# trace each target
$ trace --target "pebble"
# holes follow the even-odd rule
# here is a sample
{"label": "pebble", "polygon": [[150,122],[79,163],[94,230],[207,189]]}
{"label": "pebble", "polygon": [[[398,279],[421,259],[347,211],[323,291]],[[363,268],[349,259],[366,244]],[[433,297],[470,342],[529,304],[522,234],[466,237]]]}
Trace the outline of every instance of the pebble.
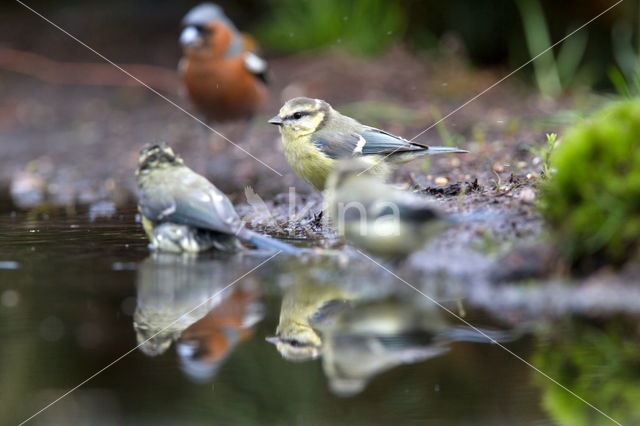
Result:
{"label": "pebble", "polygon": [[435,184],[439,186],[443,186],[447,185],[448,181],[449,180],[445,177],[443,176],[439,176],[435,178]]}
{"label": "pebble", "polygon": [[531,188],[525,188],[518,194],[518,198],[522,200],[523,202],[528,203],[530,204],[534,202],[536,198],[536,194],[534,190]]}

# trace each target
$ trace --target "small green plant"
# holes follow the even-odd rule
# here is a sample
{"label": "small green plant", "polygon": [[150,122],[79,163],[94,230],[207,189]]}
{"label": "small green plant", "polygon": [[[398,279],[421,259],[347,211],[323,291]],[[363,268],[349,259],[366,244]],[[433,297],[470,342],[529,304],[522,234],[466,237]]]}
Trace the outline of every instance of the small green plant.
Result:
{"label": "small green plant", "polygon": [[609,69],[608,73],[610,80],[618,93],[622,96],[631,98],[640,96],[640,38],[635,47],[633,40],[633,29],[629,23],[623,21],[617,23],[614,27],[612,32],[613,54],[617,64]]}
{"label": "small green plant", "polygon": [[554,172],[541,188],[540,208],[562,251],[573,265],[583,270],[595,269],[605,263],[621,264],[636,254],[640,246],[640,100],[629,100],[614,103],[569,130],[550,157]]}
{"label": "small green plant", "polygon": [[552,171],[551,164],[551,157],[553,153],[557,146],[557,133],[546,133],[546,144],[541,147],[529,147],[528,150],[531,153],[536,157],[539,158],[542,164],[542,175],[546,177],[550,176]]}
{"label": "small green plant", "polygon": [[435,126],[442,141],[443,145],[448,146],[455,146],[459,144],[464,142],[464,137],[458,134],[452,133],[449,132],[442,118],[442,114],[437,106],[433,105],[431,109],[432,118],[436,124]]}
{"label": "small green plant", "polygon": [[536,58],[533,62],[534,72],[536,83],[541,93],[549,96],[556,97],[565,89],[587,78],[586,70],[579,68],[586,49],[588,33],[583,30],[574,33],[566,32],[571,35],[563,43],[555,56],[552,49],[540,55],[546,49],[552,45],[547,22],[539,0],[517,0],[523,23],[526,41],[531,57]]}
{"label": "small green plant", "polygon": [[354,0],[279,0],[270,2],[272,12],[258,30],[258,36],[267,46],[285,52],[292,53],[331,46],[343,46],[358,54],[371,55],[382,52],[393,42],[401,37],[405,31],[407,18],[400,4],[383,0],[358,1]]}

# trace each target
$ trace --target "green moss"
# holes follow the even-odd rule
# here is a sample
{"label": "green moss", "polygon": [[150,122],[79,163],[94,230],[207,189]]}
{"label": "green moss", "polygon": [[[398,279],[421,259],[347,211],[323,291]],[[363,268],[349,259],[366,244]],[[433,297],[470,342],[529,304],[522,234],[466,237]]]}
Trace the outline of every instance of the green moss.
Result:
{"label": "green moss", "polygon": [[[564,333],[539,339],[532,361],[535,366],[618,422],[625,425],[640,424],[640,407],[637,402],[640,398],[640,387],[638,387],[640,360],[640,348],[637,343],[634,320],[615,319],[600,325],[576,318],[569,320],[563,324]],[[561,425],[614,425],[611,420],[548,379],[536,373],[535,380],[543,389],[543,406],[556,422]],[[556,324],[556,331],[561,328]]]}
{"label": "green moss", "polygon": [[640,100],[615,102],[597,113],[591,118],[573,127],[562,140],[551,157],[551,166],[555,171],[550,179],[543,184],[540,207],[562,250],[574,265],[591,267],[606,263],[621,264],[637,253],[640,241]]}

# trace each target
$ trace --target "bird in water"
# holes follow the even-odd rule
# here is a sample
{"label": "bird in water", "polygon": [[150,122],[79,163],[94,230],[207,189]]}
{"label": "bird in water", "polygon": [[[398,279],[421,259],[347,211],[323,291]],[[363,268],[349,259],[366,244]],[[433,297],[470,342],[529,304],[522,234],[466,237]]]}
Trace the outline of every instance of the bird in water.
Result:
{"label": "bird in water", "polygon": [[183,159],[179,156],[166,144],[150,144],[141,149],[136,176],[139,193],[138,208],[141,215],[144,229],[150,241],[151,249],[187,252],[196,252],[204,250],[212,246],[222,251],[235,251],[242,248],[240,241],[247,242],[260,248],[293,254],[301,251],[288,244],[247,229],[228,198],[208,180],[185,165]]}

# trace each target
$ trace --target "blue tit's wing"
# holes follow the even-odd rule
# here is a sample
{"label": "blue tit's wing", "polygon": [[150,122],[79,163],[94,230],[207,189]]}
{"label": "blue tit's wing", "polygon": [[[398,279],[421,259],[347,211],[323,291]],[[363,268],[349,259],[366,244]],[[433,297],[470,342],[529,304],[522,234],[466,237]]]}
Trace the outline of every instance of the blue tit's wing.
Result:
{"label": "blue tit's wing", "polygon": [[185,190],[173,191],[162,189],[154,191],[144,191],[140,197],[140,210],[145,217],[155,223],[170,222],[225,233],[235,233],[241,225],[239,217],[232,204],[224,194],[211,185],[211,187],[191,187],[187,186]]}
{"label": "blue tit's wing", "polygon": [[362,155],[384,155],[412,151],[423,151],[429,148],[426,146],[411,142],[403,138],[375,128],[369,127],[360,133],[366,142],[362,149]]}
{"label": "blue tit's wing", "polygon": [[328,301],[324,303],[309,317],[309,321],[313,323],[320,323],[326,319],[334,317],[348,308],[351,304],[349,300],[339,299],[334,299]]}
{"label": "blue tit's wing", "polygon": [[252,52],[246,52],[244,58],[244,64],[246,69],[264,83],[267,84],[267,72],[268,66],[267,61]]}
{"label": "blue tit's wing", "polygon": [[366,142],[358,133],[334,132],[327,132],[321,131],[315,133],[312,137],[312,141],[316,148],[329,158],[336,159],[345,158],[360,154],[362,151],[362,147]]}
{"label": "blue tit's wing", "polygon": [[383,155],[392,154],[410,151],[423,151],[429,149],[422,145],[416,144],[378,129],[367,127],[361,132],[348,132],[320,131],[315,133],[312,140],[315,146],[326,155],[333,159],[337,159],[362,155]]}

